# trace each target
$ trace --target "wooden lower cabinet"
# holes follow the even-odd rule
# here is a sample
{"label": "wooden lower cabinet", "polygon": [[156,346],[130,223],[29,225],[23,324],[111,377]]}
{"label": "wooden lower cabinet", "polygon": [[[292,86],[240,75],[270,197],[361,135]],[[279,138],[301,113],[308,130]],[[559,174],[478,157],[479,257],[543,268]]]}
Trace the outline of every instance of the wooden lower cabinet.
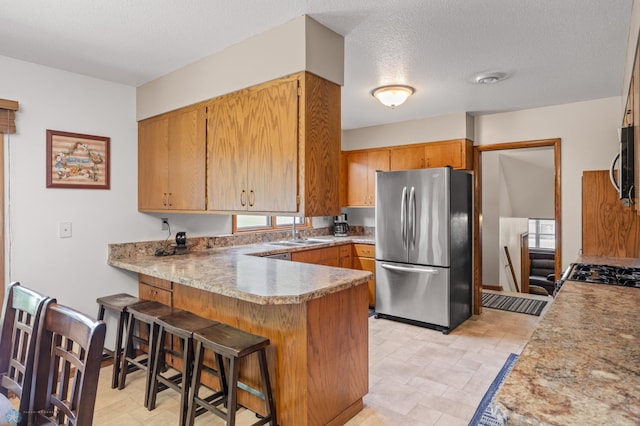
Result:
{"label": "wooden lower cabinet", "polygon": [[329,266],[352,268],[351,244],[346,244],[344,245],[300,251],[291,253],[291,260],[297,262],[308,263]]}
{"label": "wooden lower cabinet", "polygon": [[169,306],[173,306],[173,286],[172,282],[142,274],[139,274],[139,298],[147,300],[156,301],[165,304]]}
{"label": "wooden lower cabinet", "polygon": [[353,269],[368,271],[374,274],[374,277],[368,282],[369,306],[371,307],[375,307],[375,296],[376,292],[375,285],[375,245],[369,244],[353,244]]}

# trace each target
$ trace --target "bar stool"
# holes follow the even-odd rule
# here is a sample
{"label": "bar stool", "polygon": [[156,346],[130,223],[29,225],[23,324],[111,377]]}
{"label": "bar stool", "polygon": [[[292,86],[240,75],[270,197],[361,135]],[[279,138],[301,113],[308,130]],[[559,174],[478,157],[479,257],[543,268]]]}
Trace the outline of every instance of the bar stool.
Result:
{"label": "bar stool", "polygon": [[[226,420],[228,426],[234,426],[237,407],[237,391],[239,387],[259,397],[265,401],[268,414],[252,425],[254,426],[266,424],[277,425],[276,412],[267,366],[265,349],[270,343],[269,339],[248,333],[225,324],[220,324],[193,333],[194,344],[196,344],[193,376],[191,388],[189,392],[189,402],[187,418],[189,426],[193,425],[197,410],[201,407]],[[224,383],[222,356],[228,364],[228,372],[226,386],[222,384],[222,390],[206,398],[200,398],[201,376],[203,368],[203,355],[205,349],[212,351],[216,354],[217,367]],[[238,381],[240,359],[257,352],[263,388],[262,392]],[[223,404],[226,405],[226,412],[217,407]]]}
{"label": "bar stool", "polygon": [[[151,374],[151,380],[148,410],[154,410],[156,403],[157,393],[170,388],[180,393],[180,426],[185,424],[188,406],[188,393],[193,365],[193,333],[198,330],[217,325],[218,322],[204,318],[187,311],[179,311],[166,316],[158,317],[155,322],[158,327],[154,347],[153,366]],[[180,356],[182,363],[182,369],[172,376],[164,377],[161,372],[166,370],[166,354]],[[171,336],[178,338],[181,346],[179,351],[167,346],[167,342],[172,347],[173,340]]]}
{"label": "bar stool", "polygon": [[136,304],[144,302],[144,300],[126,293],[121,293],[97,298],[96,301],[99,305],[97,320],[104,320],[105,311],[108,310],[118,315],[117,329],[115,346],[113,350],[105,348],[103,354],[103,360],[109,359],[113,358],[112,388],[116,388],[118,384],[122,350],[122,340],[124,331],[124,327],[128,318],[127,308]]}
{"label": "bar stool", "polygon": [[[151,370],[153,363],[153,356],[155,340],[158,327],[155,322],[157,318],[181,311],[156,301],[148,301],[146,302],[134,305],[128,308],[129,317],[127,323],[126,339],[123,351],[118,384],[118,389],[122,390],[125,386],[127,374],[132,371],[141,370],[146,370],[144,406],[148,408],[150,384]],[[147,353],[140,359],[136,356],[133,347],[135,343],[147,345],[148,349]],[[145,324],[148,338],[144,336],[140,331]],[[137,325],[138,329],[138,335],[133,331]]]}

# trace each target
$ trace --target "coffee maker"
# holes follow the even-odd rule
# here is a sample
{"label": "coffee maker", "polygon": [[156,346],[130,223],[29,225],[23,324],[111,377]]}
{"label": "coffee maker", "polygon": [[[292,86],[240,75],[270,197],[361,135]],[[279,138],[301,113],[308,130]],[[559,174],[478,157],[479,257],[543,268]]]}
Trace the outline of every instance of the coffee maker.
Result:
{"label": "coffee maker", "polygon": [[342,214],[339,216],[334,216],[334,236],[341,236],[345,237],[348,236],[347,214]]}

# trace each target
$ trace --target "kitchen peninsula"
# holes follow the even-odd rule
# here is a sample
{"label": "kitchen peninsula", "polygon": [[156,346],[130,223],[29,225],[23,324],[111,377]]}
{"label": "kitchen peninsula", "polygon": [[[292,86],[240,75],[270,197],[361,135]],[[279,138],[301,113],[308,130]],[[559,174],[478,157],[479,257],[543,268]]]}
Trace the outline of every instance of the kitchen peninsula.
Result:
{"label": "kitchen peninsula", "polygon": [[[285,251],[280,247],[264,244],[193,250],[188,255],[157,257],[122,244],[109,246],[109,265],[138,273],[141,280],[164,282],[169,290],[173,306],[267,337],[271,342],[267,355],[280,426],[342,424],[362,409],[362,399],[368,390],[368,296],[367,283],[371,276],[369,272],[264,258],[259,256]],[[262,412],[262,401],[243,391],[238,402],[258,412]],[[257,369],[252,365],[245,365],[243,381],[257,384]],[[333,240],[322,246],[336,245]]]}

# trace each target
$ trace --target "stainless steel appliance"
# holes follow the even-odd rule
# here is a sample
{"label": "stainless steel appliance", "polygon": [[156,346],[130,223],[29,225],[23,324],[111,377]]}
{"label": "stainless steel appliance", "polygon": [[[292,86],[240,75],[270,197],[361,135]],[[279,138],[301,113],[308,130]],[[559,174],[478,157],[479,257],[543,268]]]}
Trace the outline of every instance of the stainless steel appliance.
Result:
{"label": "stainless steel appliance", "polygon": [[335,216],[334,219],[334,236],[348,236],[347,214],[342,214],[339,216]]}
{"label": "stainless steel appliance", "polygon": [[[618,193],[618,196],[625,206],[629,206],[633,202],[634,194],[635,169],[634,164],[634,126],[628,126],[620,129],[620,146],[618,154],[614,158],[611,165],[609,174],[612,185]],[[614,172],[616,164],[619,159],[618,181]]]}
{"label": "stainless steel appliance", "polygon": [[437,329],[447,333],[471,316],[472,286],[472,198],[470,174],[446,167],[440,168],[376,173],[376,208],[375,212],[376,234],[376,316],[399,320]]}

